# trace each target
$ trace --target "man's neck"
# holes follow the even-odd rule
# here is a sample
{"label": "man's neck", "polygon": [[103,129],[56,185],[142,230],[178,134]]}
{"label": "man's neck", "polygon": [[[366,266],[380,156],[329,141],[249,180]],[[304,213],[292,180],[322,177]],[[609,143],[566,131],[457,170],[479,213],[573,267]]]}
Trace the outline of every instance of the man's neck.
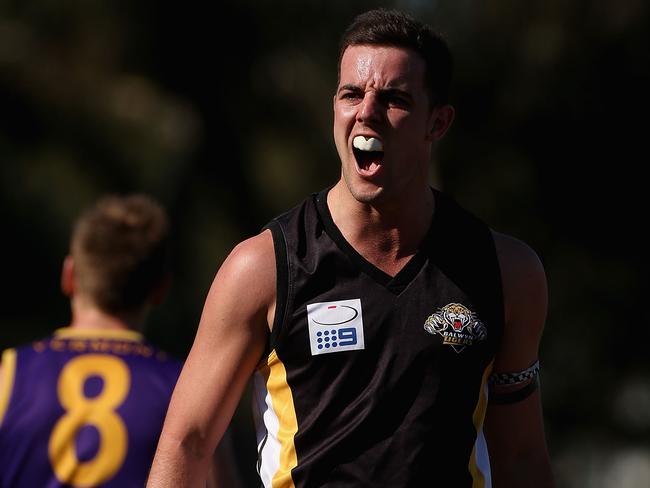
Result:
{"label": "man's neck", "polygon": [[138,313],[108,314],[90,302],[76,297],[71,300],[72,318],[70,327],[79,329],[114,330],[140,330],[143,322],[142,314]]}
{"label": "man's neck", "polygon": [[430,188],[426,187],[421,193],[405,195],[400,201],[382,202],[378,204],[358,202],[349,192],[342,180],[329,191],[327,202],[334,222],[344,237],[364,258],[383,271],[392,276],[396,275],[417,251],[429,230],[434,209],[434,198]]}

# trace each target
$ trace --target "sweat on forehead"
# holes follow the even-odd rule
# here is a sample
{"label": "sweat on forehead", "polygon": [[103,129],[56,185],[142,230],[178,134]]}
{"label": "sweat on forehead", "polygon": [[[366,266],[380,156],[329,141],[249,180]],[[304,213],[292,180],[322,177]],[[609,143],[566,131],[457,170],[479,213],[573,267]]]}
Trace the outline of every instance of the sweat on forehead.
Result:
{"label": "sweat on forehead", "polygon": [[341,61],[341,68],[339,82],[339,86],[346,85],[394,86],[406,83],[425,84],[425,67],[424,60],[411,50],[397,47],[371,46],[363,45],[359,46],[350,46],[346,51]]}

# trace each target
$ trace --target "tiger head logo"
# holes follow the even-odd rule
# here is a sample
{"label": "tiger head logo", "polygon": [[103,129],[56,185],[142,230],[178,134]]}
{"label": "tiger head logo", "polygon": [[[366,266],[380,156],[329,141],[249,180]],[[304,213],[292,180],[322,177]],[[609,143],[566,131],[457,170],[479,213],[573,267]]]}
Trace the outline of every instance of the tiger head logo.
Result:
{"label": "tiger head logo", "polygon": [[444,343],[452,346],[457,352],[461,352],[466,346],[471,345],[475,342],[484,340],[487,336],[487,330],[485,326],[476,316],[476,314],[463,305],[458,303],[450,303],[440,308],[425,320],[424,329],[432,335],[441,335]]}

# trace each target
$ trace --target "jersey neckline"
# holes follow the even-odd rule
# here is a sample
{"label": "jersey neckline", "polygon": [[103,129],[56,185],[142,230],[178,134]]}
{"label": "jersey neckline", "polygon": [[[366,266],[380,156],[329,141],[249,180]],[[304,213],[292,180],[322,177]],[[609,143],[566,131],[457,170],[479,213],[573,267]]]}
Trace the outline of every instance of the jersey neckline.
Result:
{"label": "jersey neckline", "polygon": [[434,210],[429,228],[416,252],[394,277],[385,272],[370,262],[357,251],[345,238],[334,222],[327,203],[327,195],[331,187],[329,187],[316,194],[316,207],[326,232],[343,253],[358,267],[375,281],[397,295],[404,291],[421,270],[428,257],[426,250],[427,244],[432,238],[440,210],[440,204],[442,200],[440,192],[431,187],[435,203]]}
{"label": "jersey neckline", "polygon": [[56,330],[54,334],[56,338],[94,338],[119,339],[139,341],[143,341],[143,335],[137,331],[126,329],[99,329],[64,327]]}

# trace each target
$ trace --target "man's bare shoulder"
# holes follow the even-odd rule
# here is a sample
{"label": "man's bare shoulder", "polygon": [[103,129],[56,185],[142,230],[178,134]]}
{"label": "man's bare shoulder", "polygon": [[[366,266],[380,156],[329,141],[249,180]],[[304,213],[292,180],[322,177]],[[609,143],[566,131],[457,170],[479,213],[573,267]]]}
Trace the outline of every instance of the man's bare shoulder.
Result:
{"label": "man's bare shoulder", "polygon": [[525,281],[539,282],[546,281],[544,269],[540,259],[536,252],[526,243],[512,236],[492,231],[501,270],[504,285],[511,285],[515,286]]}
{"label": "man's bare shoulder", "polygon": [[500,265],[504,298],[504,305],[506,328],[502,342],[499,360],[495,368],[512,371],[527,367],[535,360],[546,316],[548,302],[546,277],[542,263],[536,252],[527,243],[508,235],[493,232],[495,244]]}
{"label": "man's bare shoulder", "polygon": [[276,286],[276,272],[274,248],[272,236],[270,231],[266,230],[259,234],[243,241],[236,245],[227,257],[218,271],[208,296],[208,302],[222,302],[224,298],[230,297],[232,303],[238,302],[242,307],[252,310],[267,310],[274,307]]}
{"label": "man's bare shoulder", "polygon": [[265,282],[270,280],[274,284],[276,275],[274,248],[272,236],[270,230],[265,230],[259,234],[243,241],[236,245],[229,254],[219,270],[217,277],[222,279],[233,280],[246,285],[260,281]]}
{"label": "man's bare shoulder", "polygon": [[237,272],[267,272],[271,268],[275,274],[275,261],[274,248],[272,236],[270,230],[266,230],[258,234],[241,242],[235,246],[225,261],[222,267]]}

